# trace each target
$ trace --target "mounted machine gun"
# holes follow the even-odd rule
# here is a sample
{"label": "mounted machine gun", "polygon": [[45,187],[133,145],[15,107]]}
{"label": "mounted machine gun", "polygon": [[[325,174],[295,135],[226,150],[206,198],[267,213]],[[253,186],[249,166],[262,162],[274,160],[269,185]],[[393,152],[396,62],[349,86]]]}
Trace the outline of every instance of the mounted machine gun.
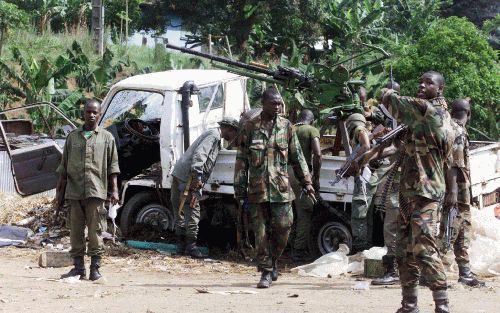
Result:
{"label": "mounted machine gun", "polygon": [[[363,109],[355,89],[364,84],[363,80],[352,79],[351,73],[374,65],[391,56],[380,47],[364,44],[368,49],[358,54],[330,65],[320,64],[314,64],[312,73],[307,73],[295,68],[279,66],[274,70],[265,65],[252,62],[248,64],[230,59],[177,46],[167,43],[166,48],[176,50],[210,60],[214,67],[243,76],[278,85],[289,91],[294,92],[294,96],[303,107],[315,108],[324,107],[329,109],[328,120],[331,125],[336,123],[341,135],[347,155],[351,153],[343,120],[352,113],[361,113]],[[349,69],[344,64],[371,52],[377,52],[379,56],[362,64]]]}

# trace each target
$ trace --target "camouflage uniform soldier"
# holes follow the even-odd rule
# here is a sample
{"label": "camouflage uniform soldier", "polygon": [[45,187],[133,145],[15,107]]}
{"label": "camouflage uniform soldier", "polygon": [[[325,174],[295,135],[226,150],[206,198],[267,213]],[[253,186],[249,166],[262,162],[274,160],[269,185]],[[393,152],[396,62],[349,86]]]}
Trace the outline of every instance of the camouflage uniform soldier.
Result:
{"label": "camouflage uniform soldier", "polygon": [[[484,286],[484,282],[478,280],[471,271],[468,252],[471,228],[471,222],[470,205],[471,201],[470,186],[469,140],[465,126],[470,118],[470,105],[468,100],[460,99],[453,102],[451,114],[456,136],[453,146],[453,160],[447,176],[447,193],[445,203],[445,212],[448,213],[450,207],[458,207],[459,213],[452,226],[453,231],[453,235],[450,241],[453,246],[456,261],[459,268],[459,278],[458,282],[473,287],[479,287]],[[445,225],[444,221],[447,217],[447,214],[442,214],[442,219],[441,226]],[[445,230],[443,226],[440,232],[442,241]]]}
{"label": "camouflage uniform soldier", "polygon": [[118,195],[117,176],[119,172],[117,149],[113,135],[106,130],[101,128],[97,125],[101,112],[101,107],[99,102],[95,100],[89,100],[85,103],[84,112],[84,125],[70,133],[66,140],[62,159],[57,171],[60,175],[58,184],[56,198],[60,208],[66,198],[70,207],[70,236],[71,248],[70,253],[74,261],[74,267],[66,274],[61,275],[61,278],[77,276],[85,280],[86,272],[84,261],[84,256],[86,251],[85,228],[87,227],[89,240],[87,253],[91,258],[89,279],[93,281],[102,278],[99,270],[104,249],[102,234],[106,226],[106,210],[103,204],[108,197],[108,187],[111,192],[109,199],[113,205],[118,201]]}
{"label": "camouflage uniform soldier", "polygon": [[442,95],[444,80],[441,74],[434,72],[428,72],[421,75],[417,98],[402,97],[390,89],[384,93],[383,103],[391,108],[396,119],[408,126],[408,132],[405,136],[405,154],[402,163],[402,168],[400,188],[400,202],[401,210],[397,240],[397,257],[402,288],[402,307],[396,312],[401,313],[410,313],[419,312],[417,304],[417,289],[420,272],[427,280],[432,291],[436,313],[449,313],[446,276],[441,260],[434,232],[439,202],[443,199],[445,192],[445,167],[451,159],[451,148],[454,137],[450,114],[446,111],[447,105]]}
{"label": "camouflage uniform soldier", "polygon": [[[294,262],[301,262],[310,260],[308,247],[312,225],[312,216],[314,204],[313,200],[306,196],[302,196],[302,189],[300,184],[295,178],[290,167],[289,172],[292,188],[296,198],[294,202],[297,215],[296,222],[295,238],[293,244],[293,254],[292,258]],[[314,121],[314,115],[312,111],[305,109],[300,113],[298,122],[294,126],[296,133],[310,173],[312,174],[313,186],[316,191],[319,191],[319,184],[321,164],[321,160],[320,135],[319,130],[311,125]]]}
{"label": "camouflage uniform soldier", "polygon": [[287,170],[290,162],[294,170],[295,176],[300,180],[308,195],[314,195],[314,190],[309,172],[296,135],[290,122],[278,115],[282,107],[282,101],[276,89],[271,87],[262,94],[262,113],[246,122],[237,156],[234,181],[235,195],[242,206],[244,201],[248,201],[250,208],[256,247],[258,268],[262,273],[257,288],[268,288],[273,280],[277,280],[277,260],[281,255],[286,245],[293,220],[293,214],[290,202],[295,198],[290,185]]}
{"label": "camouflage uniform soldier", "polygon": [[[378,186],[371,205],[384,209],[384,220],[383,229],[384,243],[387,248],[387,254],[381,258],[385,269],[384,275],[371,281],[373,285],[391,285],[399,282],[399,275],[397,270],[396,253],[396,238],[399,213],[399,190],[400,168],[397,163],[400,158],[400,153],[396,147],[392,146],[384,151],[385,159],[381,160],[379,168],[376,171],[379,178]],[[388,126],[388,118],[379,107],[375,107],[372,113],[365,115],[367,119],[375,123]],[[385,87],[390,88],[399,93],[401,88],[398,83],[391,80]]]}
{"label": "camouflage uniform soldier", "polygon": [[[377,174],[373,171],[368,181],[365,181],[358,169],[354,169],[355,172],[351,214],[351,226],[353,237],[353,241],[352,248],[353,252],[361,251],[371,246],[372,236],[372,232],[373,216],[370,204],[374,193],[376,189]],[[346,125],[352,148],[360,145],[358,154],[362,154],[370,149],[370,145],[369,132],[366,128],[366,119],[362,114],[356,113],[350,115],[346,120]]]}

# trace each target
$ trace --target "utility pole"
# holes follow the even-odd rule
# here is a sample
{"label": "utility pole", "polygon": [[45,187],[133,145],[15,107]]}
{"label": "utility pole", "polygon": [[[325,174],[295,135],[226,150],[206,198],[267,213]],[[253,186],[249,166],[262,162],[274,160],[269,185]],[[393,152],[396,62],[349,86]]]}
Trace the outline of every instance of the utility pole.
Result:
{"label": "utility pole", "polygon": [[128,29],[129,20],[129,13],[128,8],[129,10],[128,4],[128,0],[126,0],[126,16],[125,33],[125,43],[126,47],[128,44],[128,38],[129,32],[128,34],[129,28]]}
{"label": "utility pole", "polygon": [[95,53],[102,57],[104,50],[104,11],[103,0],[91,0],[92,8],[92,32],[94,48]]}

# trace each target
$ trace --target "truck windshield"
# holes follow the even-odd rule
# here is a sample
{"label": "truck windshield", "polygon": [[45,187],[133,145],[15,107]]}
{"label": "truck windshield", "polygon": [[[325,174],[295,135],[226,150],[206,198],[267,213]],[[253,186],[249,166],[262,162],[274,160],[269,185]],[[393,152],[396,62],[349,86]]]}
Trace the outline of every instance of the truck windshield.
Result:
{"label": "truck windshield", "polygon": [[130,90],[121,90],[114,95],[100,123],[102,126],[106,127],[114,123],[121,122],[128,118],[137,118],[146,121],[157,120],[161,118],[161,109],[164,98],[162,94],[150,91]]}

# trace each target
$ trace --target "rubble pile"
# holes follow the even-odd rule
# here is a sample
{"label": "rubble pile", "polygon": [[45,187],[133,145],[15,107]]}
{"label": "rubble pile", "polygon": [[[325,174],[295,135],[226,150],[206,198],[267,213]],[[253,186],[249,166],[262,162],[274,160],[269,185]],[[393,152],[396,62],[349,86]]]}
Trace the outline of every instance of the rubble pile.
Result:
{"label": "rubble pile", "polygon": [[65,213],[61,211],[57,213],[52,204],[52,198],[45,196],[33,196],[24,198],[12,195],[4,196],[0,196],[0,206],[2,209],[0,212],[0,224],[11,225],[28,228],[32,230],[34,234],[30,239],[30,243],[36,245],[49,244],[54,244],[56,240],[69,235],[69,231],[66,227]]}

